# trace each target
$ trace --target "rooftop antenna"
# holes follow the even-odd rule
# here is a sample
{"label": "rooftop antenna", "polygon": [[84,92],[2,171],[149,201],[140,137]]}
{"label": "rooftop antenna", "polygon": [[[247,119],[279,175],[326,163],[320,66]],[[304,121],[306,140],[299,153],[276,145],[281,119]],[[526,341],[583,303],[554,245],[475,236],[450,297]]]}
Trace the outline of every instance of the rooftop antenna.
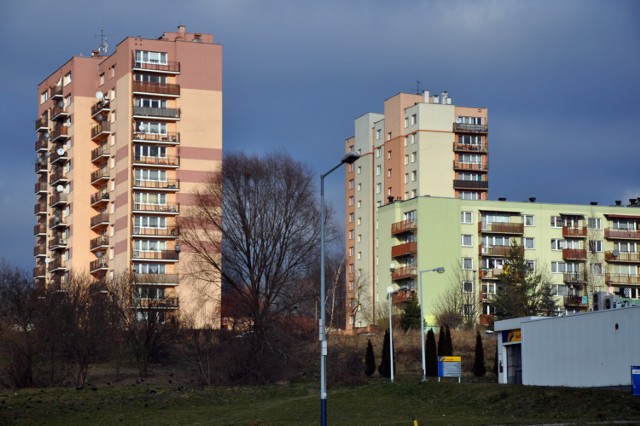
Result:
{"label": "rooftop antenna", "polygon": [[106,34],[104,34],[104,30],[102,28],[100,34],[101,35],[95,35],[96,38],[100,36],[100,45],[98,49],[99,52],[101,56],[106,56],[107,54],[108,49],[109,45],[108,46],[107,41],[108,39]]}
{"label": "rooftop antenna", "polygon": [[420,90],[419,85],[420,87],[420,81],[417,81],[416,84],[416,94],[420,94]]}

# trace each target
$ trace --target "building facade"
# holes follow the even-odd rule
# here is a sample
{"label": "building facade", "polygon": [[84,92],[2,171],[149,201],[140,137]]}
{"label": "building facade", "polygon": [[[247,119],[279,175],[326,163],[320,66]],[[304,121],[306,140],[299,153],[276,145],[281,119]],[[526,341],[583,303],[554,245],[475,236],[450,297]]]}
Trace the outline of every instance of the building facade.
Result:
{"label": "building facade", "polygon": [[443,266],[447,271],[443,274],[423,273],[422,295],[427,323],[434,326],[436,307],[448,291],[458,294],[464,306],[464,313],[476,321],[488,322],[492,314],[491,297],[496,293],[498,280],[512,241],[522,246],[525,259],[532,269],[551,283],[558,307],[558,314],[592,311],[594,292],[614,294],[635,304],[640,297],[640,208],[637,200],[625,207],[619,200],[612,206],[538,203],[533,197],[527,202],[473,200],[439,197],[421,196],[413,199],[386,204],[378,209],[374,268],[369,272],[377,282],[373,309],[385,309],[387,301],[386,287],[394,283],[401,289],[392,295],[393,303],[402,303],[420,290],[420,271]]}
{"label": "building facade", "polygon": [[89,273],[96,281],[125,273],[131,276],[133,300],[142,313],[151,309],[158,315],[188,315],[198,324],[212,324],[220,289],[209,288],[204,295],[202,283],[189,282],[183,273],[189,260],[189,253],[182,252],[175,220],[189,208],[189,193],[222,163],[222,47],[215,43],[211,34],[188,33],[183,25],[176,32],[167,32],[157,39],[129,37],[120,42],[112,54],[106,55],[106,49],[94,51],[91,57],[74,56],[38,85],[38,118],[36,122],[36,174],[35,279],[37,284],[63,288],[71,273]]}
{"label": "building facade", "polygon": [[[374,272],[380,261],[377,251],[379,245],[378,226],[379,208],[393,201],[413,199],[424,195],[459,198],[469,200],[487,200],[488,191],[488,108],[455,106],[446,91],[432,97],[427,90],[421,95],[400,93],[384,101],[384,113],[368,113],[356,119],[354,136],[346,140],[346,150],[359,152],[363,157],[347,168],[346,183],[346,246],[347,282],[346,286],[347,314],[346,329],[351,330],[365,327],[376,322],[375,308],[378,290],[387,288],[387,277],[381,277]],[[415,268],[408,257],[405,263],[407,268]]]}

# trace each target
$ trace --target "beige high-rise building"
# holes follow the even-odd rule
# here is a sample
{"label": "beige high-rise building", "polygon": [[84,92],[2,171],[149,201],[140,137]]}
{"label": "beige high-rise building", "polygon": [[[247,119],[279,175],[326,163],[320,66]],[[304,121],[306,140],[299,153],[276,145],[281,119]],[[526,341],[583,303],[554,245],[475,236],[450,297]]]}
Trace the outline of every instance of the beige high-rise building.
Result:
{"label": "beige high-rise building", "polygon": [[190,282],[183,273],[190,256],[181,247],[175,221],[190,205],[189,193],[222,163],[222,46],[214,43],[213,34],[187,33],[182,25],[176,32],[167,32],[157,39],[127,37],[118,44],[113,53],[107,54],[105,45],[88,57],[74,56],[38,85],[38,109],[35,171],[37,175],[35,212],[37,221],[34,231],[36,239],[34,276],[38,284],[63,288],[71,273],[89,273],[96,281],[123,273],[131,273],[133,300],[141,315],[153,311],[159,316],[177,315],[188,316],[198,324],[219,324],[219,287],[201,291],[202,283]]}
{"label": "beige high-rise building", "polygon": [[[378,267],[378,208],[394,201],[411,199],[421,196],[451,197],[467,200],[486,200],[488,192],[488,109],[483,107],[463,107],[455,105],[446,91],[433,96],[426,91],[421,94],[398,94],[384,101],[384,113],[368,113],[356,119],[354,136],[346,140],[346,151],[357,151],[363,156],[347,168],[346,183],[346,259],[347,269],[346,310],[347,314],[346,329],[351,330],[366,327],[375,322],[378,286],[388,286],[389,276],[380,277],[373,271],[390,269]],[[395,261],[396,274],[403,272],[415,276],[415,256],[410,253]],[[396,232],[410,243],[415,234],[399,228]],[[409,216],[405,223],[410,224],[414,222]]]}

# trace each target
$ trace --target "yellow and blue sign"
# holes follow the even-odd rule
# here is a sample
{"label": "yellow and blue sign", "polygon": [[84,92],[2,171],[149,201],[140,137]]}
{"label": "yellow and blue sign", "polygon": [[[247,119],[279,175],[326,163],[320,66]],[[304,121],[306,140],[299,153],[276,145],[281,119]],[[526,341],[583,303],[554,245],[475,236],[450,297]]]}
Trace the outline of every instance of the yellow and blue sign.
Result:
{"label": "yellow and blue sign", "polygon": [[459,379],[461,376],[461,356],[439,356],[438,359],[438,377],[455,377]]}

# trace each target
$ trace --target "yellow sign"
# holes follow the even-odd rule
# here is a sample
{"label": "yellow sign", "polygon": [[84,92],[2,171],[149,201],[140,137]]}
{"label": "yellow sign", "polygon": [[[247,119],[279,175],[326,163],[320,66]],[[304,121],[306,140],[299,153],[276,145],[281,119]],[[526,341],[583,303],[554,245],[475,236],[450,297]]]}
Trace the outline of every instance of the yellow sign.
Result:
{"label": "yellow sign", "polygon": [[515,329],[517,330],[510,330],[508,334],[507,342],[520,342],[521,340],[521,330],[519,329]]}
{"label": "yellow sign", "polygon": [[461,357],[459,356],[440,356],[439,359],[440,362],[461,362]]}

